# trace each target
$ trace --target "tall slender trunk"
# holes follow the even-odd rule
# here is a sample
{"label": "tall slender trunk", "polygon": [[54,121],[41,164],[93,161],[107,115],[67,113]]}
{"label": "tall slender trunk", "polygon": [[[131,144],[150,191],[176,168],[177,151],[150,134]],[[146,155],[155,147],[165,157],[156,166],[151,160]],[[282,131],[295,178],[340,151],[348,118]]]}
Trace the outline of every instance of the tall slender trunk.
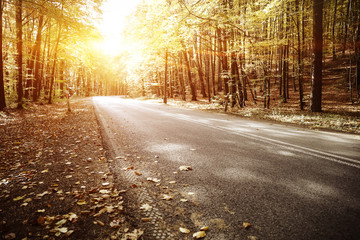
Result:
{"label": "tall slender trunk", "polygon": [[184,71],[182,59],[183,59],[180,53],[179,56],[179,63],[177,67],[178,71],[178,76],[180,87],[180,91],[182,96],[182,100],[186,101],[186,89],[184,79]]}
{"label": "tall slender trunk", "polygon": [[168,51],[166,48],[165,53],[165,71],[164,86],[164,94],[163,103],[166,104],[167,104],[167,90],[168,74]]}
{"label": "tall slender trunk", "polygon": [[333,60],[337,59],[336,58],[336,51],[335,34],[335,28],[336,22],[337,6],[337,0],[335,0],[334,9],[333,21],[332,26],[332,50]]}
{"label": "tall slender trunk", "polygon": [[22,0],[17,0],[16,3],[16,22],[17,48],[17,53],[16,64],[18,68],[18,74],[17,91],[18,97],[17,102],[17,106],[18,110],[23,108],[22,103],[23,105],[23,75],[22,70],[23,72],[22,61],[23,56],[22,49],[23,51],[22,31]]}
{"label": "tall slender trunk", "polygon": [[321,108],[322,98],[322,63],[323,29],[322,23],[323,7],[323,0],[313,0],[313,47],[312,80],[311,78],[310,110],[313,112],[320,112],[322,107]]}
{"label": "tall slender trunk", "polygon": [[300,16],[299,10],[300,8],[299,3],[300,5],[299,0],[296,0],[295,2],[296,6],[297,18],[297,43],[298,53],[297,57],[298,63],[298,72],[297,70],[298,77],[299,91],[299,95],[300,109],[302,110],[304,109],[303,92],[303,68],[302,49],[301,32],[300,25],[301,27],[300,20]]}
{"label": "tall slender trunk", "polygon": [[6,106],[5,92],[4,85],[3,58],[3,33],[2,35],[3,29],[3,17],[2,19],[3,11],[3,2],[4,1],[0,0],[0,110],[3,110]]}
{"label": "tall slender trunk", "polygon": [[190,62],[188,56],[188,52],[187,54],[186,49],[183,53],[186,67],[187,69],[189,85],[190,85],[190,89],[192,97],[192,101],[197,101],[197,98],[196,87],[191,75],[192,75],[191,72]]}
{"label": "tall slender trunk", "polygon": [[60,39],[62,28],[61,24],[60,23],[58,33],[57,40],[54,51],[54,57],[52,69],[51,76],[50,89],[49,94],[49,98],[48,103],[50,104],[52,103],[52,99],[53,89],[55,78],[55,70],[57,62],[58,44],[59,46]]}
{"label": "tall slender trunk", "polygon": [[35,48],[36,49],[34,57],[35,61],[34,81],[34,86],[35,88],[33,92],[33,101],[35,101],[38,99],[40,91],[41,83],[40,70],[41,66],[40,62],[41,46],[42,33],[43,25],[43,15],[40,15],[39,22],[38,32],[37,32]]}

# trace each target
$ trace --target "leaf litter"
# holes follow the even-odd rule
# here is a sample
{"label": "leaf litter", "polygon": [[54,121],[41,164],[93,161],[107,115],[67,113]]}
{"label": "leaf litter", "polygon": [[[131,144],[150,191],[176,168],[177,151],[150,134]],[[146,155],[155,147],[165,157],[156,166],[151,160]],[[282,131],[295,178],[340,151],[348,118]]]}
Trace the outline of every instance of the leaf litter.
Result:
{"label": "leaf litter", "polygon": [[[9,117],[13,121],[6,121],[0,131],[0,151],[0,238],[9,239],[51,239],[71,237],[73,239],[95,239],[100,235],[117,236],[117,239],[138,239],[144,232],[138,228],[129,232],[130,225],[123,214],[124,210],[123,195],[126,191],[115,188],[112,183],[113,179],[108,167],[94,113],[89,99],[79,99],[72,102],[74,111],[68,114],[65,103],[59,103],[51,105],[32,105],[26,110],[19,111],[10,109]],[[92,232],[87,230],[86,225],[92,228]]]}

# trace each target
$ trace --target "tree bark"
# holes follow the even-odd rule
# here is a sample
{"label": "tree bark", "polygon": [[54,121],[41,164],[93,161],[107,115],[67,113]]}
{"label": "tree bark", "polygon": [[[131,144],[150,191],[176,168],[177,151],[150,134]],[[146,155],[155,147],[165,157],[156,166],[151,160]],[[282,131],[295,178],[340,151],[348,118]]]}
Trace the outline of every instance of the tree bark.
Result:
{"label": "tree bark", "polygon": [[191,75],[190,60],[189,62],[188,54],[185,49],[183,53],[184,57],[185,63],[187,69],[189,85],[190,85],[190,89],[192,97],[192,101],[197,101],[197,98],[196,87]]}
{"label": "tree bark", "polygon": [[163,103],[166,104],[167,104],[167,90],[168,74],[168,51],[166,48],[165,53],[165,71],[164,86],[164,92]]}
{"label": "tree bark", "polygon": [[323,11],[323,0],[313,0],[313,53],[312,74],[311,83],[310,106],[310,110],[313,112],[321,112],[322,108],[321,103],[322,105],[322,57],[323,35],[322,17]]}
{"label": "tree bark", "polygon": [[40,15],[39,22],[38,32],[37,32],[35,48],[35,56],[34,54],[35,61],[34,80],[34,86],[35,88],[33,92],[33,101],[36,102],[39,96],[41,85],[41,78],[40,74],[41,62],[40,64],[41,46],[42,33],[43,25],[43,15]]}
{"label": "tree bark", "polygon": [[60,40],[60,39],[62,28],[60,23],[58,33],[57,40],[54,51],[54,59],[52,68],[51,79],[50,85],[49,98],[48,103],[51,104],[52,102],[52,97],[53,89],[55,78],[55,70],[57,62],[57,55],[58,47]]}
{"label": "tree bark", "polygon": [[23,72],[22,61],[23,56],[22,51],[23,47],[22,34],[22,0],[17,0],[16,3],[16,23],[17,49],[17,54],[16,63],[18,70],[17,95],[18,93],[17,105],[18,110],[23,108],[23,84],[22,80],[23,77],[22,70]]}
{"label": "tree bark", "polygon": [[3,17],[2,19],[3,11],[3,2],[4,1],[0,0],[0,110],[2,110],[6,107],[5,90],[4,85],[3,58],[3,33],[2,35],[3,29]]}

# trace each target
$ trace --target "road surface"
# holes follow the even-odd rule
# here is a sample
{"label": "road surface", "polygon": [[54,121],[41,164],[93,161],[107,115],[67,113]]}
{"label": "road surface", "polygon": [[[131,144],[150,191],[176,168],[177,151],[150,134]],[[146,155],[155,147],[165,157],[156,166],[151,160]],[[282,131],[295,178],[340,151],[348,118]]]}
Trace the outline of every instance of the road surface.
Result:
{"label": "road surface", "polygon": [[[191,235],[178,232],[179,227],[186,227],[193,233],[199,230],[203,224],[210,226],[205,239],[360,239],[360,137],[355,135],[318,131],[241,118],[225,114],[183,109],[158,103],[138,101],[116,97],[96,97],[92,99],[103,131],[104,139],[112,157],[111,168],[117,180],[125,182],[131,187],[129,193],[132,197],[134,220],[138,219],[139,227],[145,229],[144,239],[192,239]],[[179,166],[192,166],[192,171],[180,171]],[[243,223],[251,223],[250,227],[245,228]],[[173,199],[165,201],[166,196]],[[139,221],[144,217],[146,222]]]}

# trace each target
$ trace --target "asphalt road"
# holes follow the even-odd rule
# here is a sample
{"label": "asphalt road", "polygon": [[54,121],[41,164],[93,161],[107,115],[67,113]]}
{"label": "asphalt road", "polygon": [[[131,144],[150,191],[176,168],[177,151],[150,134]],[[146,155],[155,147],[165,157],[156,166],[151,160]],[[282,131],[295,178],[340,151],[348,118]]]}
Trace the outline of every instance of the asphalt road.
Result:
{"label": "asphalt road", "polygon": [[[144,239],[191,239],[191,235],[179,234],[178,227],[186,227],[195,233],[203,224],[211,226],[205,239],[360,239],[360,136],[322,131],[317,131],[242,118],[224,114],[182,109],[157,103],[144,102],[116,97],[95,97],[93,101],[103,130],[105,141],[113,153],[112,169],[118,180],[125,178],[135,187],[130,190],[138,198],[134,206],[135,210],[145,203],[153,207],[151,215],[141,210],[134,215],[149,217],[156,220],[138,224],[145,229]],[[192,171],[180,171],[179,167],[184,165],[192,166]],[[169,201],[161,199],[164,193],[175,198]],[[147,177],[158,178],[160,183],[147,181]],[[245,230],[242,226],[244,221],[252,225]],[[124,167],[135,167],[124,172]],[[189,202],[180,202],[185,198]]]}

